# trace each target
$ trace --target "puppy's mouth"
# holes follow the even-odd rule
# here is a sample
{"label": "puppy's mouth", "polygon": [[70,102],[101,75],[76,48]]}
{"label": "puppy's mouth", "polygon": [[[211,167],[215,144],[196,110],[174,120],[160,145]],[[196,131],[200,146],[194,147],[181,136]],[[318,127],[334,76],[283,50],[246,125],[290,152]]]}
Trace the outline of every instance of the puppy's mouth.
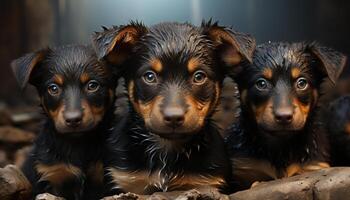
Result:
{"label": "puppy's mouth", "polygon": [[96,128],[96,123],[92,122],[81,124],[77,126],[69,126],[62,124],[55,124],[55,127],[58,133],[59,132],[61,134],[76,136],[80,136],[88,133],[94,129]]}
{"label": "puppy's mouth", "polygon": [[177,141],[185,141],[191,138],[192,136],[192,134],[181,134],[174,132],[170,133],[152,133],[158,136],[163,139]]}
{"label": "puppy's mouth", "polygon": [[259,126],[263,131],[264,133],[274,137],[281,137],[293,135],[297,134],[305,127],[302,125],[297,125],[291,124],[287,125],[273,124],[274,125],[268,124],[260,124]]}

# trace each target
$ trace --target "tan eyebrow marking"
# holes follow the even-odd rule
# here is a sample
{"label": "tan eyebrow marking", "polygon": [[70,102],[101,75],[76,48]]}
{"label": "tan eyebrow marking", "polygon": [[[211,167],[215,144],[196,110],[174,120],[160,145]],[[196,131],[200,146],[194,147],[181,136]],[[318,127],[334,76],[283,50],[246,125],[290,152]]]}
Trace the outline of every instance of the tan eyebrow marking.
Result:
{"label": "tan eyebrow marking", "polygon": [[162,70],[163,66],[160,60],[156,58],[154,58],[150,60],[150,65],[152,69],[153,70],[157,72],[158,73],[160,73]]}
{"label": "tan eyebrow marking", "polygon": [[298,68],[292,68],[291,73],[293,79],[295,79],[299,77],[301,73],[300,69]]}
{"label": "tan eyebrow marking", "polygon": [[271,68],[267,68],[265,69],[264,69],[262,73],[263,75],[266,79],[272,79],[273,75],[273,72]]}
{"label": "tan eyebrow marking", "polygon": [[55,74],[53,78],[53,81],[58,84],[61,85],[63,85],[64,81],[63,76],[58,74]]}
{"label": "tan eyebrow marking", "polygon": [[85,82],[89,81],[90,78],[88,74],[87,73],[83,73],[80,77],[80,78],[81,83],[87,83]]}
{"label": "tan eyebrow marking", "polygon": [[188,71],[191,73],[193,72],[199,67],[200,63],[199,59],[197,58],[193,58],[189,59],[189,60],[187,64]]}

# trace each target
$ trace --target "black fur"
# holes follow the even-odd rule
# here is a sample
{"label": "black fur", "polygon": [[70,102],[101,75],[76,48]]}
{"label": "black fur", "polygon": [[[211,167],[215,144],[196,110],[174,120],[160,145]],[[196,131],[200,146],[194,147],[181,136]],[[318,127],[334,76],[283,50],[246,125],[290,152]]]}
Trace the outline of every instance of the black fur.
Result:
{"label": "black fur", "polygon": [[[98,174],[94,171],[88,174],[89,168],[97,164],[102,161],[103,152],[107,130],[110,125],[112,114],[111,110],[114,96],[114,80],[109,68],[105,66],[97,60],[95,53],[90,46],[72,45],[45,49],[32,53],[26,55],[12,62],[12,67],[21,87],[24,88],[28,82],[35,86],[41,99],[41,105],[43,109],[45,117],[40,133],[34,143],[33,149],[27,159],[23,167],[23,171],[33,186],[33,198],[38,194],[46,192],[69,199],[97,199],[102,197],[103,189],[103,182],[96,181],[91,177]],[[47,180],[43,180],[43,175],[37,171],[39,165],[52,166],[62,165],[68,166],[72,166],[80,171],[80,173],[65,180],[64,177],[58,177],[59,184],[54,184]],[[82,121],[74,126],[62,128],[68,124],[58,126],[57,122],[60,118],[55,116],[52,112],[59,112],[60,107],[64,108],[63,116],[69,111],[82,113]],[[84,118],[88,115],[95,115],[84,111],[89,108],[95,107],[104,110],[100,120],[93,118],[94,123],[85,126]],[[91,80],[95,80],[99,85],[97,90],[93,92],[88,92],[88,86],[91,82]],[[53,95],[49,92],[50,86],[55,83],[57,94]],[[81,83],[81,79],[85,73],[88,77],[87,83]],[[53,171],[51,175],[60,174],[62,170]],[[60,76],[62,80],[53,78],[58,75]],[[103,173],[100,178],[103,180]]]}
{"label": "black fur", "polygon": [[323,120],[326,124],[328,136],[329,136],[331,153],[331,162],[332,166],[350,166],[350,97],[349,95],[343,96],[331,102],[326,112],[324,112]]}

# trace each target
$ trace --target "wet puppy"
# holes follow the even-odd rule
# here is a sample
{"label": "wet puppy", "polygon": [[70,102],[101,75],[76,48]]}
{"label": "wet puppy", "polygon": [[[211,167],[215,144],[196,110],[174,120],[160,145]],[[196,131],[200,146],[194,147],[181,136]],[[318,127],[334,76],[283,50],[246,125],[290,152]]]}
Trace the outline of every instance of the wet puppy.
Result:
{"label": "wet puppy", "polygon": [[254,182],[295,175],[307,171],[328,167],[328,144],[325,133],[320,126],[320,121],[317,116],[318,110],[317,104],[320,94],[320,87],[326,77],[335,83],[345,64],[345,56],[333,50],[314,43],[267,43],[258,46],[254,54],[253,63],[242,66],[243,70],[237,77],[238,86],[241,93],[242,109],[242,121],[240,126],[231,126],[231,136],[229,143],[232,159],[234,176],[243,188],[249,187]]}
{"label": "wet puppy", "polygon": [[98,199],[102,192],[103,174],[102,155],[105,138],[111,114],[109,110],[113,104],[114,94],[114,82],[110,69],[98,61],[92,47],[74,45],[40,50],[26,55],[12,62],[12,67],[16,77],[22,89],[29,83],[37,88],[45,116],[44,123],[40,133],[34,143],[33,149],[26,161],[23,168],[24,173],[33,185],[33,196],[46,192],[69,199]]}
{"label": "wet puppy", "polygon": [[195,27],[189,24],[171,23],[163,23],[148,27],[141,24],[133,23],[126,26],[106,30],[95,35],[95,46],[99,56],[107,62],[115,65],[124,75],[126,81],[130,103],[130,111],[117,124],[108,144],[110,152],[106,163],[114,191],[111,193],[130,192],[141,194],[149,194],[158,191],[184,190],[194,188],[200,189],[209,187],[218,189],[226,186],[226,181],[230,174],[230,164],[225,152],[223,139],[218,132],[207,120],[211,115],[219,99],[221,85],[226,73],[232,73],[234,66],[238,65],[244,60],[250,60],[256,42],[249,36],[208,22],[200,27]]}
{"label": "wet puppy", "polygon": [[339,98],[330,103],[330,105],[327,110],[324,114],[323,119],[324,123],[326,123],[327,131],[329,135],[331,158],[331,166],[350,166],[350,96],[348,95]]}

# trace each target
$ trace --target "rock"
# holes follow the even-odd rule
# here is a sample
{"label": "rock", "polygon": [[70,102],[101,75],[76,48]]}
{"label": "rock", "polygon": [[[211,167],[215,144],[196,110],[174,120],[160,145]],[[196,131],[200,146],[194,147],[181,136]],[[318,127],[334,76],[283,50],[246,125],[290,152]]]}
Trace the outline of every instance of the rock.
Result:
{"label": "rock", "polygon": [[27,179],[24,175],[16,166],[12,165],[9,165],[4,168],[0,168],[0,199],[3,200],[14,200],[12,199],[21,200],[25,200],[30,199],[31,191],[31,185]]}
{"label": "rock", "polygon": [[16,128],[8,126],[1,126],[0,129],[0,141],[6,143],[31,143],[35,137],[35,136],[32,132],[26,131]]}
{"label": "rock", "polygon": [[312,200],[342,200],[350,197],[350,168],[342,167],[340,168],[330,168],[308,173],[302,175],[261,183],[254,187],[248,190],[238,192],[230,195],[230,200],[250,200],[257,199],[278,200],[282,199],[289,200],[309,199]]}
{"label": "rock", "polygon": [[65,198],[55,196],[51,194],[47,193],[42,193],[44,194],[40,194],[36,196],[35,200],[65,200]]}

